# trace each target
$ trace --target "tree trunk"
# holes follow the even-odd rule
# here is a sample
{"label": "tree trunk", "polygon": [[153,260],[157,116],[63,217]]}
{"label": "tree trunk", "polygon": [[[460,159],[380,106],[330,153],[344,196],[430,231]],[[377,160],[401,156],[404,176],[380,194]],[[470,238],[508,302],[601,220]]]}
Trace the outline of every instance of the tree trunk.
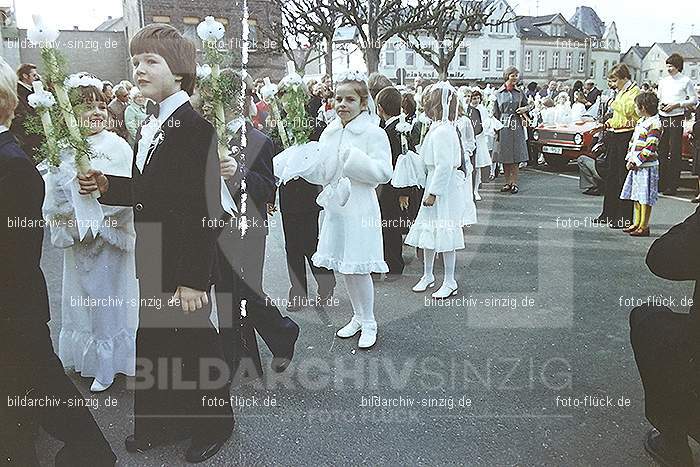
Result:
{"label": "tree trunk", "polygon": [[378,71],[379,60],[380,54],[380,49],[375,47],[367,47],[365,50],[365,60],[368,70],[368,74],[370,74]]}
{"label": "tree trunk", "polygon": [[326,48],[326,53],[324,57],[325,61],[325,73],[331,77],[332,80],[333,74],[333,47],[332,38],[325,38]]}

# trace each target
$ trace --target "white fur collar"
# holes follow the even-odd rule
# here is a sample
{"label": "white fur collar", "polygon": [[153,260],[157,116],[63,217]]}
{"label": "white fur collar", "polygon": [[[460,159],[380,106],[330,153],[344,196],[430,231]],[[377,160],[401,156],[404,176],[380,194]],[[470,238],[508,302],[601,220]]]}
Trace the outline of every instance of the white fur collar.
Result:
{"label": "white fur collar", "polygon": [[364,134],[369,128],[378,126],[367,111],[362,111],[358,116],[351,121],[344,127],[343,126],[340,118],[336,117],[329,125],[327,131],[331,133],[342,130],[344,128],[354,134],[359,135]]}

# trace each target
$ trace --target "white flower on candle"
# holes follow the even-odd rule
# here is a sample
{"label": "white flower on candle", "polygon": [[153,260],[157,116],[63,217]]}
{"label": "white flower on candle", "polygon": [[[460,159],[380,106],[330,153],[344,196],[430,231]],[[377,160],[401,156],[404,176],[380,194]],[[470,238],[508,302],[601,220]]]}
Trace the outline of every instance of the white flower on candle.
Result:
{"label": "white flower on candle", "polygon": [[418,116],[418,121],[426,125],[430,125],[432,122],[432,120],[424,113],[420,113]]}
{"label": "white flower on candle", "polygon": [[44,90],[36,91],[28,96],[27,101],[30,106],[36,109],[47,109],[53,106],[56,102],[54,97],[52,93]]}
{"label": "white flower on candle", "polygon": [[208,64],[201,65],[197,64],[196,71],[197,78],[201,80],[208,78],[211,75],[212,71],[211,66]]}
{"label": "white flower on candle", "polygon": [[57,39],[59,32],[55,26],[46,23],[40,15],[32,15],[34,25],[27,30],[27,39],[34,44],[47,47],[52,45],[53,42]]}
{"label": "white flower on candle", "polygon": [[264,85],[260,90],[262,99],[268,102],[274,98],[278,92],[278,86],[274,84],[270,81],[269,77],[264,77]]}
{"label": "white flower on candle", "polygon": [[411,132],[413,127],[412,123],[406,121],[406,116],[403,112],[400,114],[399,121],[395,128],[397,132],[402,133],[409,133]]}
{"label": "white flower on candle", "polygon": [[219,40],[223,38],[225,34],[225,28],[223,24],[215,19],[213,16],[207,16],[197,27],[197,33],[200,38],[204,41],[213,41]]}

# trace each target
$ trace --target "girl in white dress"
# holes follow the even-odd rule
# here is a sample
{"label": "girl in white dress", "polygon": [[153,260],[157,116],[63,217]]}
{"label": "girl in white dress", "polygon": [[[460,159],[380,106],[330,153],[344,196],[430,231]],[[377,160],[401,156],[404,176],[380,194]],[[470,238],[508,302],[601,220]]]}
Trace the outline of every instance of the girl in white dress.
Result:
{"label": "girl in white dress", "polygon": [[482,168],[491,167],[492,161],[489,149],[489,135],[494,131],[491,116],[482,102],[483,98],[481,91],[476,89],[471,92],[469,105],[477,109],[480,115],[483,131],[475,137],[476,141],[475,167],[474,190],[474,196],[477,201],[481,200],[478,190],[482,179],[481,174]]}
{"label": "girl in white dress", "polygon": [[[105,217],[95,238],[90,230],[80,241],[70,187],[71,182],[77,185],[75,164],[71,153],[64,153],[60,167],[51,170],[47,177],[47,194],[43,210],[45,218],[50,219],[52,244],[64,250],[61,328],[59,337],[58,354],[65,368],[73,368],[83,376],[94,378],[90,389],[94,392],[103,391],[111,385],[117,373],[133,376],[135,371],[135,339],[138,317],[138,293],[134,259],[135,234],[132,208],[101,206]],[[93,156],[90,161],[92,168],[111,175],[131,176],[132,150],[128,143],[116,134],[104,129],[107,121],[107,105],[100,89],[94,86],[79,86],[81,102],[77,105],[80,125],[88,129],[88,140]]]}
{"label": "girl in white dress", "polygon": [[[391,150],[387,135],[374,121],[368,110],[370,106],[370,96],[364,75],[350,72],[338,81],[335,96],[335,110],[338,117],[332,121],[320,136],[318,160],[301,176],[311,183],[324,186],[316,201],[323,209],[317,250],[312,257],[313,264],[332,270],[343,276],[350,298],[353,310],[353,318],[337,332],[337,337],[348,338],[361,332],[358,347],[369,348],[376,342],[377,324],[374,315],[374,289],[370,273],[388,273],[388,267],[384,260],[380,210],[375,188],[389,181],[392,174]],[[290,159],[289,166],[299,165]]]}
{"label": "girl in white dress", "polygon": [[442,285],[439,290],[432,294],[432,298],[446,298],[457,293],[458,285],[454,276],[456,260],[456,250],[465,248],[462,226],[475,222],[475,219],[470,219],[466,201],[471,192],[464,173],[460,168],[463,164],[458,132],[455,126],[458,102],[456,90],[448,82],[441,82],[431,87],[426,93],[424,100],[424,107],[427,114],[434,122],[431,126],[420,149],[427,174],[423,200],[416,220],[412,225],[404,243],[424,249],[424,273],[420,280],[412,289],[416,292],[423,292],[434,285],[433,265],[435,256],[438,252],[443,254],[445,274]]}

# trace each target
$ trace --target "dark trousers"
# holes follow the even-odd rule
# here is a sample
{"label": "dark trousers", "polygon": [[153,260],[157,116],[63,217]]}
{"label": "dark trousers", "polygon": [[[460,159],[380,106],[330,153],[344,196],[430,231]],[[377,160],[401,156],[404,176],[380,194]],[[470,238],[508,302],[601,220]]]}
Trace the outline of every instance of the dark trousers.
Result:
{"label": "dark trousers", "polygon": [[644,305],[633,309],[630,315],[630,334],[632,347],[644,389],[645,397],[645,414],[650,423],[660,431],[673,437],[690,435],[696,438],[700,431],[700,406],[697,393],[700,388],[697,366],[693,363],[699,346],[691,315],[672,312],[669,308]]}
{"label": "dark trousers", "polygon": [[[0,462],[24,467],[39,466],[34,447],[35,430],[40,426],[48,433],[65,444],[56,457],[55,466],[114,466],[116,457],[87,407],[68,404],[72,401],[84,401],[83,397],[66,374],[60,361],[53,350],[48,329],[33,325],[37,333],[21,335],[21,331],[3,334],[0,346],[2,358],[0,366]],[[15,406],[14,400],[25,396],[34,401],[58,398],[64,403],[55,406],[33,407]],[[2,324],[7,332],[6,323]]]}
{"label": "dark trousers", "polygon": [[402,247],[403,243],[401,223],[402,219],[400,207],[398,203],[398,194],[395,189],[391,195],[379,200],[381,213],[384,260],[387,264],[389,269],[388,274],[393,275],[402,275],[405,265],[402,253]]}
{"label": "dark trousers", "polygon": [[[161,288],[141,278],[139,321],[136,343],[137,354],[134,399],[134,433],[137,438],[148,440],[162,439],[169,441],[186,438],[206,439],[224,435],[233,428],[233,414],[230,404],[209,406],[202,401],[229,400],[228,370],[217,331],[210,320],[211,303],[194,312],[184,313],[180,305],[168,305],[167,301],[173,293],[154,293]],[[161,303],[155,306],[143,300],[161,297]]]}
{"label": "dark trousers", "polygon": [[632,131],[621,133],[608,132],[606,136],[606,146],[608,165],[608,169],[605,182],[605,192],[602,217],[607,218],[610,222],[626,226],[631,224],[633,216],[633,205],[631,201],[627,200],[621,200],[620,195],[628,172],[626,168],[626,163],[625,158],[627,154],[629,142],[632,136]]}
{"label": "dark trousers", "polygon": [[306,298],[307,294],[308,282],[307,284],[306,265],[307,261],[317,284],[317,295],[325,296],[333,292],[336,282],[333,272],[325,268],[315,266],[311,259],[317,248],[318,240],[318,211],[314,212],[302,212],[298,213],[282,212],[282,219],[285,242],[287,269],[291,285],[289,293],[290,300],[296,297]]}
{"label": "dark trousers", "polygon": [[[283,317],[274,303],[263,291],[263,274],[266,244],[266,235],[247,235],[242,238],[236,239],[232,246],[233,252],[229,259],[235,264],[229,266],[231,273],[229,277],[233,278],[234,300],[232,307],[222,306],[219,312],[225,354],[230,362],[239,344],[238,330],[228,327],[226,323],[240,323],[240,299],[246,299],[246,317],[274,355],[285,355],[294,344],[298,331],[298,325],[288,317]],[[257,353],[257,345],[250,333],[243,329],[242,343],[244,346],[242,354],[252,358],[252,365],[259,368],[259,357]],[[233,316],[222,317],[220,313],[232,311]],[[245,362],[250,367],[250,362]]]}
{"label": "dark trousers", "polygon": [[663,132],[658,146],[659,166],[659,191],[676,191],[680,182],[682,141],[684,116],[678,116],[676,117],[661,117],[661,121],[663,126]]}

